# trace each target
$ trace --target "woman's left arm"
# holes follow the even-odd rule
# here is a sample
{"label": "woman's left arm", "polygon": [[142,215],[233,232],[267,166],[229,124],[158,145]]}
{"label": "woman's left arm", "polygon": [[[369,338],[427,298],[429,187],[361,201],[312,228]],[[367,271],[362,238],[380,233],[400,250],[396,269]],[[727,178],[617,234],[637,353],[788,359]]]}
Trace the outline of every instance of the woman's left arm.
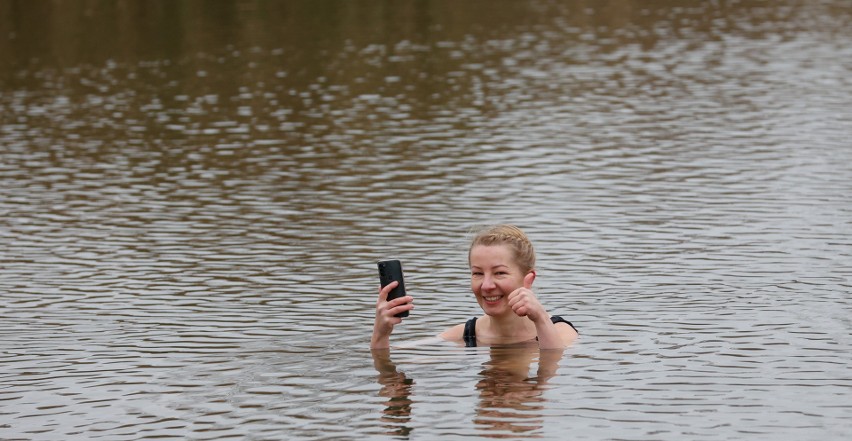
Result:
{"label": "woman's left arm", "polygon": [[539,347],[542,349],[562,349],[566,348],[567,344],[557,326],[550,320],[549,316],[546,312],[544,320],[538,320],[534,321],[536,327],[539,343]]}
{"label": "woman's left arm", "polygon": [[550,316],[541,304],[531,289],[532,278],[528,276],[524,281],[524,287],[517,289],[511,293],[508,298],[509,304],[516,315],[529,318],[535,325],[540,349],[562,349],[567,346],[567,342],[563,338],[560,331],[555,324],[551,321]]}

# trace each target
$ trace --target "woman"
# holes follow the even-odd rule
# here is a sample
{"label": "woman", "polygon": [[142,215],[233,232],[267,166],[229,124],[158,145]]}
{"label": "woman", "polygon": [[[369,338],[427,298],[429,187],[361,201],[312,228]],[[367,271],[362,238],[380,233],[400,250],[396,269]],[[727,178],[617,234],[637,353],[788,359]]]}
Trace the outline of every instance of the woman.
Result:
{"label": "woman", "polygon": [[[526,235],[517,227],[510,225],[497,225],[479,232],[472,241],[469,251],[469,263],[471,271],[471,288],[485,315],[447,329],[438,336],[445,340],[464,343],[468,346],[510,344],[536,340],[541,349],[562,349],[579,336],[572,324],[557,316],[551,317],[534,294],[532,287],[536,275],[534,250]],[[387,293],[396,286],[396,281],[380,289],[371,344],[372,349],[388,348],[393,327],[403,321],[394,314],[413,309],[413,297],[406,296],[387,302]]]}

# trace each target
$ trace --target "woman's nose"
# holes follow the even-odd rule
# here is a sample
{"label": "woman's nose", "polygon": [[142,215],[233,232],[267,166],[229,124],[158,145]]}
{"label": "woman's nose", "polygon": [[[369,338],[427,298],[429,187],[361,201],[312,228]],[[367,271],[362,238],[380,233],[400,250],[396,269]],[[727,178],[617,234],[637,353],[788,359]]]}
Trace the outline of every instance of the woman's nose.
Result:
{"label": "woman's nose", "polygon": [[495,286],[493,279],[490,276],[486,275],[483,278],[483,283],[482,281],[481,289],[486,290],[490,290],[494,288]]}

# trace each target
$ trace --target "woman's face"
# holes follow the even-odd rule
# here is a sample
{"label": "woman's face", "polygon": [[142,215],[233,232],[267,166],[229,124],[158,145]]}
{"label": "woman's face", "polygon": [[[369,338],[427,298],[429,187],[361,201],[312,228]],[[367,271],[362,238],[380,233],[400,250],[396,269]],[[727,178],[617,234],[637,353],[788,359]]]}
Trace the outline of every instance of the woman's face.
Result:
{"label": "woman's face", "polygon": [[479,304],[485,313],[489,315],[500,315],[511,311],[507,298],[510,293],[523,286],[524,274],[519,266],[514,260],[512,250],[506,245],[477,245],[472,248],[470,254],[471,280],[471,288]]}

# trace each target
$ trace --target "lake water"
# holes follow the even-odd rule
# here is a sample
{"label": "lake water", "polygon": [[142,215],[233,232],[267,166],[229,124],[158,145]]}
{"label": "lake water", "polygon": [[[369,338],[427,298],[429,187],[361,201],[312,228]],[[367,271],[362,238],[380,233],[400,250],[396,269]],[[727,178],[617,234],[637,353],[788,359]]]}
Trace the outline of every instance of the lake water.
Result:
{"label": "lake water", "polygon": [[[849,1],[416,1],[164,1],[0,1],[0,375],[0,440],[252,439],[411,439],[838,440],[852,437],[852,22]],[[372,354],[368,348],[378,281],[376,260],[400,258],[417,308],[392,336],[395,344],[430,336],[481,312],[469,291],[466,254],[471,228],[497,222],[513,222],[527,231],[539,252],[536,292],[551,313],[568,317],[582,334],[565,352],[431,345]]]}

